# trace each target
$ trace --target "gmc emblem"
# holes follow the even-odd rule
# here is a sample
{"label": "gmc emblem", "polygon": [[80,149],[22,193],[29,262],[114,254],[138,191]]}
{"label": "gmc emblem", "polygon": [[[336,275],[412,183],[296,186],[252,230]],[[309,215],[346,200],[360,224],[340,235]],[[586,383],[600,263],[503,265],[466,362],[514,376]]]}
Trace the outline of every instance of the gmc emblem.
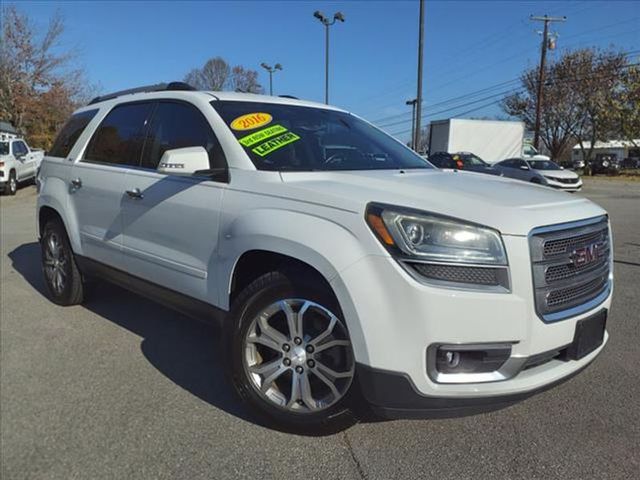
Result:
{"label": "gmc emblem", "polygon": [[581,267],[592,263],[598,260],[599,252],[601,248],[601,244],[592,244],[581,248],[576,249],[571,253],[570,258],[574,267]]}

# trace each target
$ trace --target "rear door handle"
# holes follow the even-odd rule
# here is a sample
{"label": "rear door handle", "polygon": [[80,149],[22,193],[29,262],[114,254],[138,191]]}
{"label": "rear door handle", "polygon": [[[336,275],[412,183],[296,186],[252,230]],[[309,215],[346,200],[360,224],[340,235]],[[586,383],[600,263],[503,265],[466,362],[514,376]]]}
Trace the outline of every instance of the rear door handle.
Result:
{"label": "rear door handle", "polygon": [[137,199],[141,199],[145,196],[142,193],[139,188],[135,188],[132,190],[126,190],[126,194],[131,198]]}
{"label": "rear door handle", "polygon": [[71,182],[72,186],[77,189],[82,187],[82,182],[80,178],[74,178],[76,179],[72,179]]}

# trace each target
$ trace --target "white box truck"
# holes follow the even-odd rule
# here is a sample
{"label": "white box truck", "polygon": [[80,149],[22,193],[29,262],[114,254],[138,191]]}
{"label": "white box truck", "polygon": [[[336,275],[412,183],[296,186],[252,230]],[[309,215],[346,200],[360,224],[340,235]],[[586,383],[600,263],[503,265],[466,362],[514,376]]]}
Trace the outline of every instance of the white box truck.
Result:
{"label": "white box truck", "polygon": [[430,154],[437,152],[472,152],[490,164],[509,158],[522,156],[525,127],[523,122],[515,121],[456,119],[445,119],[447,120],[431,121],[430,128],[429,150]]}

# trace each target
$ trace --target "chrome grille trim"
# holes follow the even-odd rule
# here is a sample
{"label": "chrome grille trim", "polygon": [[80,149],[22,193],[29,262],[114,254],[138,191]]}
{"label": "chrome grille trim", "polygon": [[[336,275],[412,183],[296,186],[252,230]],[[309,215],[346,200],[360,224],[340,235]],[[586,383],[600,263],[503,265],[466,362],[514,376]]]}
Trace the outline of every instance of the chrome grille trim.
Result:
{"label": "chrome grille trim", "polygon": [[[611,250],[607,215],[582,221],[537,228],[532,230],[528,237],[531,257],[535,307],[538,315],[546,322],[557,321],[586,311],[594,307],[593,300],[605,301],[610,290]],[[577,262],[585,257],[583,248],[598,245],[588,250],[593,253],[584,265]]]}

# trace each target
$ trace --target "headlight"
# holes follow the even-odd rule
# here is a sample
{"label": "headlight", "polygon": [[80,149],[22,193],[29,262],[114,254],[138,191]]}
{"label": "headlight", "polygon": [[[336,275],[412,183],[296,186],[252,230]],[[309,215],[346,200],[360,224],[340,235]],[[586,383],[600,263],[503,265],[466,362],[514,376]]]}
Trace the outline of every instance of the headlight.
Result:
{"label": "headlight", "polygon": [[367,222],[378,238],[403,266],[411,268],[411,273],[417,273],[422,277],[445,282],[491,286],[500,286],[508,288],[507,256],[499,233],[494,229],[428,213],[386,205],[370,204],[367,210],[366,217]]}

